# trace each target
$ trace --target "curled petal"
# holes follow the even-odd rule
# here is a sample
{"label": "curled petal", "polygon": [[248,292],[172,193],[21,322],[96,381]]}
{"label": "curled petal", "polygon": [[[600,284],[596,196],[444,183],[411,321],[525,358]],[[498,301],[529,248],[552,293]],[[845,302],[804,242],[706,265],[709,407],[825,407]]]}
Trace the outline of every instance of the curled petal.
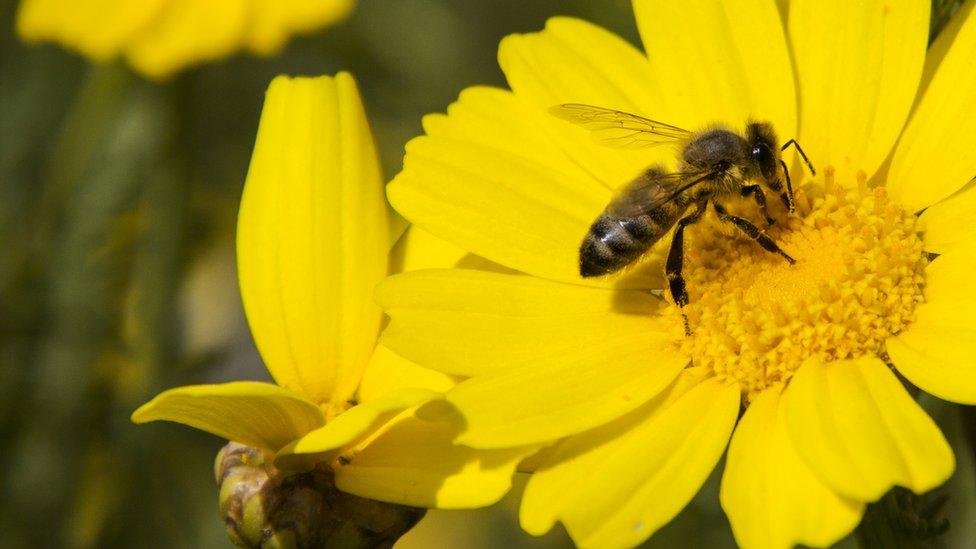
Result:
{"label": "curled petal", "polygon": [[386,274],[388,243],[387,215],[378,160],[356,85],[351,76],[342,72],[334,78],[276,78],[269,88],[241,205],[238,226],[238,266],[244,306],[256,343],[268,368],[279,384],[304,393],[313,402],[344,402],[352,397],[378,337],[381,313],[372,300],[373,288]]}
{"label": "curled petal", "polygon": [[292,391],[269,383],[251,382],[232,382],[227,384],[189,386],[176,388],[163,392],[134,412],[131,419],[136,423],[165,420],[188,425],[232,441],[275,451],[325,423],[324,415],[318,407]]}
{"label": "curled petal", "polygon": [[305,460],[297,456],[324,454],[351,444],[365,437],[407,409],[443,397],[442,393],[418,388],[402,388],[372,401],[357,405],[343,412],[323,426],[305,434],[278,452],[275,463],[277,467],[287,469],[300,469]]}

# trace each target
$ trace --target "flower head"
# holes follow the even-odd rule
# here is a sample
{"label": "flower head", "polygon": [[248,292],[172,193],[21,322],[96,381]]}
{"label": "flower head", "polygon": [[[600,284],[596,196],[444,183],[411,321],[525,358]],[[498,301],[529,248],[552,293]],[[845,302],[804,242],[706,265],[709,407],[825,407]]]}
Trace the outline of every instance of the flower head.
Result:
{"label": "flower head", "polygon": [[[684,272],[694,298],[685,310],[696,330],[679,342],[679,350],[697,365],[708,367],[719,378],[739,385],[747,401],[771,386],[786,383],[806,360],[833,361],[883,353],[886,339],[911,325],[916,307],[923,301],[924,271],[929,262],[916,224],[918,219],[889,198],[885,187],[852,189],[836,186],[832,170],[827,170],[823,195],[811,200],[802,189],[799,193],[799,213],[767,232],[798,261],[792,265],[756,246],[737,238],[698,233],[689,239]],[[701,231],[721,230],[716,226]]]}
{"label": "flower head", "polygon": [[[165,391],[133,413],[135,423],[164,420],[186,424],[257,449],[280,469],[296,471],[308,468],[310,463],[325,464],[338,489],[367,498],[421,507],[475,507],[492,503],[507,492],[516,463],[533,448],[478,451],[453,444],[459,425],[421,420],[414,414],[421,405],[438,399],[455,383],[451,377],[413,365],[377,344],[382,313],[372,300],[373,286],[388,273],[389,228],[378,159],[356,86],[351,76],[342,72],[334,78],[276,78],[269,87],[243,197],[238,226],[238,268],[244,307],[257,346],[275,383],[240,382],[182,387]],[[411,265],[451,265],[462,253],[420,232],[412,232],[407,250],[396,249],[401,262]]]}
{"label": "flower head", "polygon": [[135,2],[120,0],[87,0],[68,2],[57,0],[22,0],[17,17],[18,34],[27,41],[57,41],[97,61],[104,61],[123,55],[139,71],[152,78],[163,78],[188,66],[225,57],[243,48],[261,55],[270,55],[281,49],[292,34],[312,31],[343,18],[352,8],[353,0],[324,0],[316,2],[259,0],[230,0],[222,2],[197,2],[181,0],[151,0]]}
{"label": "flower head", "polygon": [[[576,19],[554,18],[540,33],[510,36],[500,46],[499,61],[512,89],[470,88],[443,114],[424,118],[425,135],[409,143],[403,170],[387,188],[393,206],[417,226],[508,269],[506,273],[467,269],[421,271],[393,276],[378,288],[377,297],[392,319],[382,342],[411,361],[443,372],[471,376],[445,396],[467,421],[458,441],[480,449],[551,443],[538,457],[520,509],[523,529],[540,535],[560,520],[580,546],[637,545],[674,517],[696,492],[729,445],[720,498],[739,544],[746,547],[827,546],[852,531],[868,503],[898,485],[920,493],[940,485],[954,470],[953,454],[940,431],[904,388],[893,368],[919,388],[953,402],[976,403],[976,372],[972,365],[976,295],[967,279],[976,259],[973,224],[958,222],[976,215],[976,192],[964,186],[976,171],[976,116],[967,99],[976,93],[976,19],[970,2],[927,51],[929,4],[793,0],[783,18],[773,2],[682,2],[634,0],[634,9],[646,56],[607,31]],[[795,136],[818,169],[818,176],[804,176],[799,160],[788,153],[797,206],[795,214],[770,200],[775,224],[763,231],[796,261],[794,266],[720,220],[712,208],[685,232],[683,271],[690,296],[688,336],[662,276],[671,236],[662,238],[636,266],[616,276],[580,278],[578,249],[588,229],[618,189],[656,163],[674,166],[676,151],[661,147],[623,150],[603,146],[583,130],[548,114],[553,105],[581,103],[630,112],[693,130],[722,124],[739,132],[749,120],[771,121],[782,143]],[[755,201],[724,198],[728,210],[764,227]]]}

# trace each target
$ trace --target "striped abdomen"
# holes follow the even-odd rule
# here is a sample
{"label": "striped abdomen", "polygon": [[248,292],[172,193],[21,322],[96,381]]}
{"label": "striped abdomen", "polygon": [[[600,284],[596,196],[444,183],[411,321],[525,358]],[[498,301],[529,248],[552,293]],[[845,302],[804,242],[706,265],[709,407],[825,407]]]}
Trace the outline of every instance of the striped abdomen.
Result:
{"label": "striped abdomen", "polygon": [[657,241],[667,233],[681,215],[683,209],[675,203],[661,205],[645,214],[629,217],[615,217],[604,211],[591,226],[581,245],[579,255],[580,276],[587,277],[600,276],[614,272],[635,261]]}

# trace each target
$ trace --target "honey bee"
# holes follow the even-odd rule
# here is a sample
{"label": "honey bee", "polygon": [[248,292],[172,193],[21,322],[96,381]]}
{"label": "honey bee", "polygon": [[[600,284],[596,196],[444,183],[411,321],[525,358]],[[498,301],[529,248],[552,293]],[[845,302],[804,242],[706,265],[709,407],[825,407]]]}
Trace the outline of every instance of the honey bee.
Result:
{"label": "honey bee", "polygon": [[[584,238],[579,251],[579,272],[584,278],[610,274],[632,263],[674,227],[674,232],[665,266],[665,271],[672,299],[681,308],[688,304],[689,299],[682,271],[684,229],[701,219],[710,203],[719,220],[731,224],[766,250],[781,256],[792,265],[796,262],[758,227],[747,219],[730,214],[720,202],[735,197],[752,197],[769,227],[774,221],[768,211],[763,186],[776,193],[791,214],[795,209],[790,175],[780,153],[793,145],[812,173],[817,173],[794,138],[779,147],[772,124],[765,122],[750,122],[743,136],[722,125],[695,132],[625,112],[583,104],[564,104],[549,109],[553,115],[591,130],[595,138],[609,146],[632,149],[672,143],[680,147],[677,172],[668,172],[655,165],[623,187],[594,222]],[[691,333],[686,316],[683,312],[686,335]]]}

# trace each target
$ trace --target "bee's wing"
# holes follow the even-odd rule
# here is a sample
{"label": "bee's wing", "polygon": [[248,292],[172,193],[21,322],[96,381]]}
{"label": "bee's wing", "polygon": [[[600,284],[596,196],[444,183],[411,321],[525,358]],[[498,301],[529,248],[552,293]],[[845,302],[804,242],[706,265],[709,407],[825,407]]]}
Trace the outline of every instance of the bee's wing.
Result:
{"label": "bee's wing", "polygon": [[690,138],[691,132],[678,127],[621,111],[583,104],[570,103],[555,106],[550,109],[550,113],[559,118],[572,122],[590,130],[596,139],[608,146],[625,149],[637,149],[675,142]]}
{"label": "bee's wing", "polygon": [[605,213],[610,216],[619,219],[635,217],[648,214],[652,211],[674,200],[683,192],[700,183],[707,181],[720,172],[713,170],[701,170],[666,173],[653,169],[646,172],[628,184],[619,191],[607,207]]}

